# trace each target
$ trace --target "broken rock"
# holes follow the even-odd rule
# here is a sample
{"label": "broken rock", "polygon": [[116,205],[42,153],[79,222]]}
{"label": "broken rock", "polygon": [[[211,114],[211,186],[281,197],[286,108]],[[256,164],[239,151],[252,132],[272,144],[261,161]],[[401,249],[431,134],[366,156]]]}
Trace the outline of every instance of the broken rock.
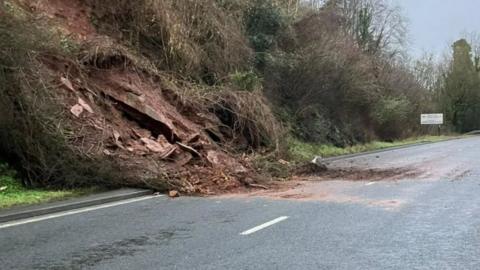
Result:
{"label": "broken rock", "polygon": [[175,198],[180,196],[179,192],[175,190],[170,190],[172,191],[169,191],[168,195],[170,196],[168,197]]}
{"label": "broken rock", "polygon": [[81,105],[77,104],[73,106],[72,107],[70,110],[71,113],[78,118],[79,117],[80,117],[84,110],[84,109]]}
{"label": "broken rock", "polygon": [[223,169],[227,168],[234,172],[235,173],[247,173],[248,171],[246,168],[233,158],[221,152],[211,150],[207,152],[207,159],[214,167]]}
{"label": "broken rock", "polygon": [[119,132],[115,130],[113,130],[113,135],[116,142],[117,142],[119,141],[121,136]]}
{"label": "broken rock", "polygon": [[168,142],[164,137],[163,139],[165,140],[160,139],[156,141],[153,140],[148,138],[141,138],[141,141],[144,143],[148,150],[152,151],[152,152],[161,154],[161,158],[166,158],[173,154],[177,147],[169,143]]}
{"label": "broken rock", "polygon": [[82,106],[83,108],[84,109],[90,113],[93,114],[94,112],[92,108],[87,104],[89,103],[86,103],[83,99],[79,98],[78,99],[78,105]]}
{"label": "broken rock", "polygon": [[164,151],[164,149],[160,144],[153,140],[146,138],[141,138],[141,140],[150,151],[154,152],[159,153],[163,151]]}
{"label": "broken rock", "polygon": [[316,156],[311,162],[311,164],[315,165],[320,170],[328,170],[327,165],[324,160],[321,156]]}
{"label": "broken rock", "polygon": [[278,162],[283,165],[290,165],[290,162],[287,161],[282,159],[279,159]]}
{"label": "broken rock", "polygon": [[70,109],[71,113],[77,117],[80,117],[81,115],[85,110],[92,114],[95,112],[93,110],[83,99],[79,98],[78,99],[78,103],[76,104]]}
{"label": "broken rock", "polygon": [[187,152],[180,152],[182,153],[177,153],[175,157],[175,161],[174,161],[176,166],[181,167],[182,167],[187,164],[193,159],[193,155],[191,153]]}
{"label": "broken rock", "polygon": [[75,91],[74,87],[73,86],[73,85],[70,80],[64,77],[61,77],[60,80],[64,87],[66,87],[68,90]]}
{"label": "broken rock", "polygon": [[121,136],[119,132],[115,130],[113,130],[113,134],[115,143],[116,146],[122,149],[124,149],[124,147],[121,141],[120,140]]}

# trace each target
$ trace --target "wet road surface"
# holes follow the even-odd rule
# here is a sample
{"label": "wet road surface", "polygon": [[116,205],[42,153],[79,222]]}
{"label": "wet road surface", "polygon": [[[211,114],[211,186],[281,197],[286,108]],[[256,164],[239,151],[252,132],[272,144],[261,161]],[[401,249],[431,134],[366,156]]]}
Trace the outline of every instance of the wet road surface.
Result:
{"label": "wet road surface", "polygon": [[154,197],[122,205],[9,227],[0,228],[0,269],[7,269],[480,269],[480,137],[469,138],[407,148],[332,162],[331,168],[351,167],[380,169],[405,168],[416,172],[383,181],[311,181],[302,183],[291,190],[209,198],[181,198],[172,200],[166,197]]}

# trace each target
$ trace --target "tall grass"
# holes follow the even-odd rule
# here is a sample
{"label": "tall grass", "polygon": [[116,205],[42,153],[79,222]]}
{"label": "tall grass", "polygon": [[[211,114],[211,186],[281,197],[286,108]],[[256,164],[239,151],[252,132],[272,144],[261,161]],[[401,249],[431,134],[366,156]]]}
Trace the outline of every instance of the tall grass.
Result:
{"label": "tall grass", "polygon": [[[202,0],[198,1],[182,0],[140,0],[136,1],[124,0],[117,1],[113,6],[110,1],[98,0],[82,0],[92,8],[98,30],[105,34],[115,36],[130,46],[135,48],[155,62],[159,69],[171,71],[210,84],[215,84],[236,70],[248,68],[253,57],[253,53],[244,34],[243,25],[236,14],[237,10],[226,10],[224,5],[214,0]],[[230,6],[230,9],[240,9],[243,7]]]}

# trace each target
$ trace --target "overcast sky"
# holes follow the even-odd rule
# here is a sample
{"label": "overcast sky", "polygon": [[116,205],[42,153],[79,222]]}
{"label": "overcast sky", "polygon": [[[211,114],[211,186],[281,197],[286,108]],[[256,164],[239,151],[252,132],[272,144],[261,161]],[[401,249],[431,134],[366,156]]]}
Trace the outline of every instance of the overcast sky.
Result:
{"label": "overcast sky", "polygon": [[402,7],[404,13],[407,17],[409,22],[410,46],[410,53],[413,57],[417,57],[421,55],[423,51],[433,52],[437,56],[442,55],[451,43],[460,38],[466,33],[475,32],[480,32],[480,0],[391,0]]}

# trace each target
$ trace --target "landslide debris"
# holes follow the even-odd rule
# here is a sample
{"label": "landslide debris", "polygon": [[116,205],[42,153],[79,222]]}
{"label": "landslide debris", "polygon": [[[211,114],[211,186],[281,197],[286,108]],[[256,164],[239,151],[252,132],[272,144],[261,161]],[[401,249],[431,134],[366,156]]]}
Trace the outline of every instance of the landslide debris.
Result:
{"label": "landslide debris", "polygon": [[[124,38],[102,32],[91,22],[100,17],[92,11],[100,12],[98,1],[65,0],[7,1],[12,8],[6,9],[2,5],[1,36],[8,37],[14,36],[15,41],[3,41],[2,48],[14,50],[19,42],[24,48],[15,55],[21,62],[3,52],[1,58],[9,63],[2,69],[5,83],[0,94],[2,106],[0,120],[0,141],[4,141],[0,149],[13,159],[17,160],[29,185],[86,185],[98,182],[109,185],[140,186],[186,193],[212,194],[230,190],[245,186],[264,186],[251,179],[259,179],[249,161],[238,149],[252,149],[276,144],[279,128],[261,94],[256,92],[236,92],[226,85],[210,86],[190,80],[159,67],[159,61],[150,61],[148,53],[139,53],[132,47],[125,45]],[[203,51],[195,68],[201,70],[205,55]],[[215,70],[215,63],[205,62],[210,70]],[[172,40],[176,32],[172,29],[167,29]],[[228,71],[219,68],[220,76]],[[216,23],[211,27],[215,29],[221,26]],[[167,26],[174,27],[171,21]],[[35,26],[41,20],[42,25]],[[208,0],[205,5],[212,5]]]}

